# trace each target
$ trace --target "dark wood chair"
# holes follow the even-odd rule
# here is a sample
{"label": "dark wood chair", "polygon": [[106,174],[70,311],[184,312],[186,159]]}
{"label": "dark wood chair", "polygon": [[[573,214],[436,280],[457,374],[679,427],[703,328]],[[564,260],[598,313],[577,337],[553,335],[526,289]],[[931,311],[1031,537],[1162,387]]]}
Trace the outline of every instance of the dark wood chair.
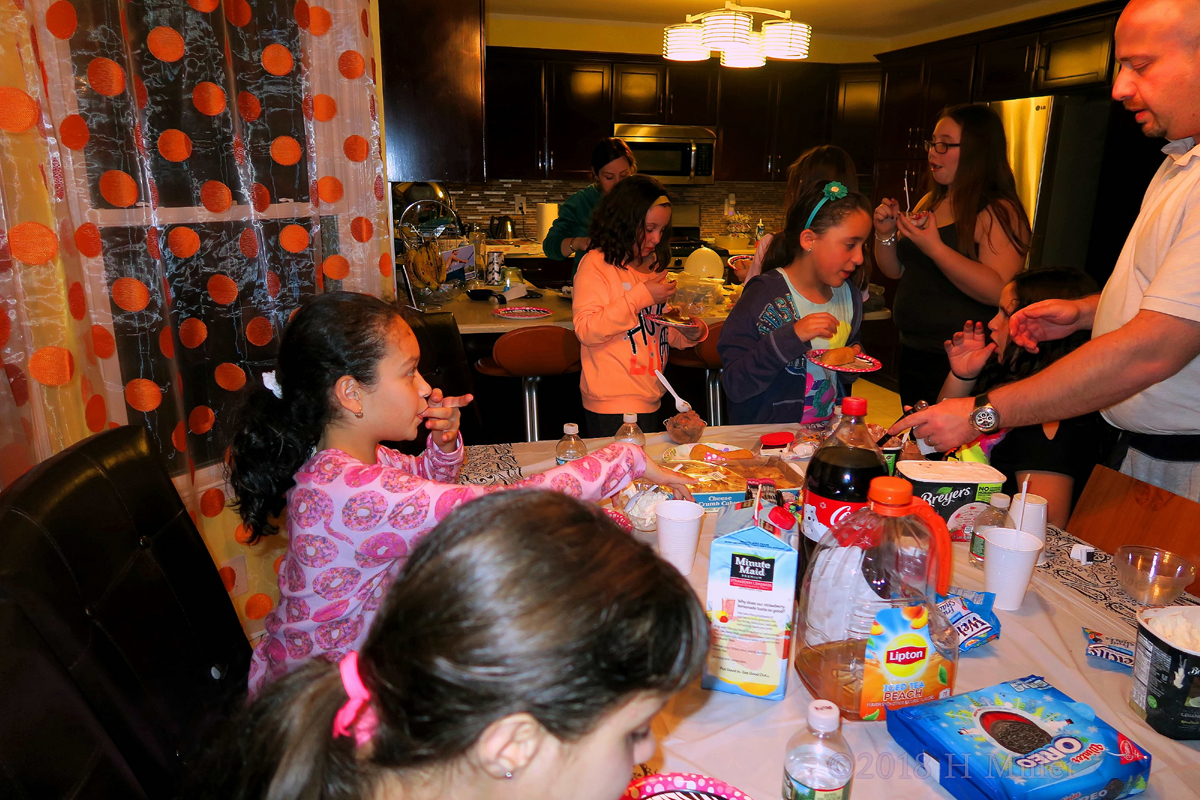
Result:
{"label": "dark wood chair", "polygon": [[538,441],[538,383],[542,377],[579,372],[581,368],[580,344],[572,331],[556,326],[532,326],[511,331],[501,336],[494,345],[492,355],[478,360],[474,367],[483,374],[495,377],[521,378],[523,386],[526,441]]}
{"label": "dark wood chair", "polygon": [[[1148,545],[1169,550],[1200,566],[1200,504],[1101,465],[1096,465],[1067,524],[1067,532],[1110,554],[1121,545]],[[1192,593],[1200,592],[1200,578],[1187,588]]]}

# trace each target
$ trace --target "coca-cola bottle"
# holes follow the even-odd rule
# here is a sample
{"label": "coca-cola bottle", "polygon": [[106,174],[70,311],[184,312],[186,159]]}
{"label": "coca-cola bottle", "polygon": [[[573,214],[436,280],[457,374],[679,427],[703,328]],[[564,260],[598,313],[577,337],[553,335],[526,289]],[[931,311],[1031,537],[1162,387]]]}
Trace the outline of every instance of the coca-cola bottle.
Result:
{"label": "coca-cola bottle", "polygon": [[802,575],[817,544],[829,529],[868,503],[868,492],[871,479],[888,475],[885,458],[866,427],[867,402],[865,398],[847,397],[842,400],[842,417],[835,430],[816,450],[807,468],[801,542],[802,556],[799,567]]}

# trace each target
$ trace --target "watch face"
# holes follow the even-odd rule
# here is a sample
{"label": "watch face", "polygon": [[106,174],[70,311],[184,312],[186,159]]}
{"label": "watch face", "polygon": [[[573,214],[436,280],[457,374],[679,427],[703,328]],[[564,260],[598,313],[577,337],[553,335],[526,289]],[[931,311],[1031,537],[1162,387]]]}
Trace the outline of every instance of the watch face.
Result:
{"label": "watch face", "polygon": [[990,406],[985,406],[977,409],[973,413],[973,420],[976,427],[983,432],[990,432],[994,430],[998,427],[998,416],[994,408]]}

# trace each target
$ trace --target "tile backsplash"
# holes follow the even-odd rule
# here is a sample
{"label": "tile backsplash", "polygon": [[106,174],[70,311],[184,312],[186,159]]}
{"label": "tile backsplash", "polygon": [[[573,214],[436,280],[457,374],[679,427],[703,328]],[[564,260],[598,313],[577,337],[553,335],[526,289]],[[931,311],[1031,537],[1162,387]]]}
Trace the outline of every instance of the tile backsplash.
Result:
{"label": "tile backsplash", "polygon": [[[563,203],[574,193],[588,185],[588,181],[540,180],[497,180],[484,184],[444,184],[454,197],[456,207],[463,220],[486,226],[493,215],[508,215],[514,217],[519,235],[524,222],[524,236],[536,236],[536,204],[540,202]],[[677,203],[698,204],[701,210],[701,237],[711,238],[724,233],[724,201],[730,193],[735,194],[737,211],[749,215],[754,224],[761,218],[767,231],[772,231],[782,226],[784,219],[783,203],[786,186],[781,182],[728,182],[706,185],[672,185],[667,187],[668,193]],[[522,220],[515,213],[515,198],[518,194],[526,199],[526,212]]]}

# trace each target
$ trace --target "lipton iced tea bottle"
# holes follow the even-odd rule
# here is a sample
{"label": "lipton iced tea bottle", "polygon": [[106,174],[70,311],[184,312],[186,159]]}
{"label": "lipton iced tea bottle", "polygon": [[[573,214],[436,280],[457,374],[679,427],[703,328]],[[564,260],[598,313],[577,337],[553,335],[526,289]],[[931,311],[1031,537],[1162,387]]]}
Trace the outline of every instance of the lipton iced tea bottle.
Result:
{"label": "lipton iced tea bottle", "polygon": [[814,696],[834,702],[849,719],[883,720],[888,710],[952,694],[958,655],[958,634],[936,605],[936,594],[948,590],[952,560],[950,537],[944,521],[924,500],[912,496],[912,484],[899,477],[878,477],[870,482],[867,505],[834,525],[816,548],[804,578],[794,626],[795,669]]}
{"label": "lipton iced tea bottle", "polygon": [[817,544],[830,528],[867,504],[871,480],[888,474],[885,458],[866,427],[867,400],[863,398],[847,397],[842,400],[842,417],[835,430],[816,450],[807,469],[805,490],[801,569],[805,569]]}

